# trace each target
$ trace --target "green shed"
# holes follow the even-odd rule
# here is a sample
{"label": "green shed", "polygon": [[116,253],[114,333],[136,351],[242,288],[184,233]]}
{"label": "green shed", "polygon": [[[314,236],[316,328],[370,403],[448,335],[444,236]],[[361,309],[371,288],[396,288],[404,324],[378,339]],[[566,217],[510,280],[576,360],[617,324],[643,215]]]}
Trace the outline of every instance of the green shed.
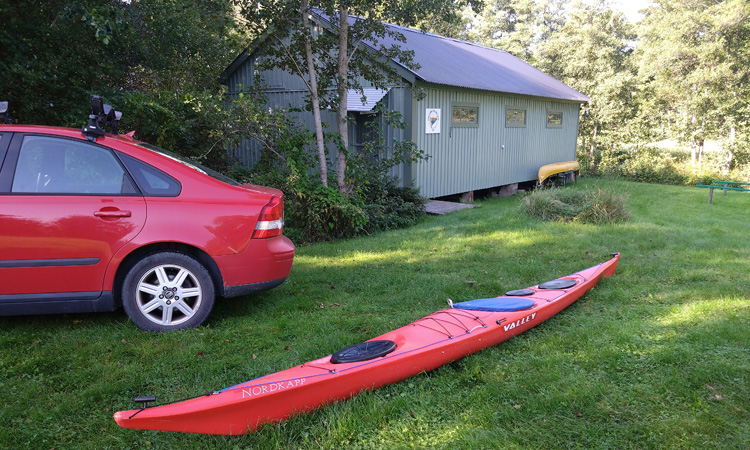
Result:
{"label": "green shed", "polygon": [[[504,51],[417,30],[388,24],[406,38],[405,42],[392,42],[412,52],[420,69],[413,70],[391,61],[402,78],[401,83],[383,91],[363,84],[366,101],[362,103],[362,94],[351,92],[348,103],[351,122],[349,149],[354,151],[363,144],[365,123],[376,104],[381,103],[389,110],[399,111],[409,125],[403,130],[384,128],[386,140],[411,140],[428,156],[426,160],[398,166],[391,172],[405,184],[414,183],[425,197],[433,198],[494,188],[535,180],[540,167],[548,164],[575,160],[580,104],[590,101],[588,97]],[[269,107],[302,107],[308,91],[299,78],[281,70],[257,72],[254,65],[262,55],[245,50],[223,73],[222,82],[227,85],[230,94],[236,94],[241,88],[262,81],[267,88]],[[245,165],[252,166],[258,156],[257,144],[248,141],[228,151]],[[297,120],[312,129],[312,113],[297,113]],[[330,27],[324,15],[316,14],[312,17],[320,27]],[[336,121],[333,111],[323,111],[323,121],[333,125]],[[415,87],[424,95],[413,96]]]}

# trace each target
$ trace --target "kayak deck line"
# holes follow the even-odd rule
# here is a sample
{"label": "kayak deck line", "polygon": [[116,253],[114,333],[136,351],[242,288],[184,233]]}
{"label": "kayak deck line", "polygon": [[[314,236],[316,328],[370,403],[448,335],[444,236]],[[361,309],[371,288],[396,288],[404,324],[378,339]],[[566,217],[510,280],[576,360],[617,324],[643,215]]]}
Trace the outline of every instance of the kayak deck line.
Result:
{"label": "kayak deck line", "polygon": [[401,327],[359,344],[353,345],[331,355],[190,399],[134,410],[116,412],[114,417],[119,426],[126,428],[231,435],[253,432],[265,424],[272,424],[336,401],[347,399],[364,390],[372,390],[433,369],[509,339],[549,319],[570,305],[595,286],[601,279],[614,274],[620,254],[613,254],[611,259],[578,272],[525,289],[519,296],[508,295],[462,302],[434,312]]}
{"label": "kayak deck line", "polygon": [[[212,392],[208,392],[203,394],[202,394],[165,403],[151,406],[152,408],[155,407],[165,406],[182,402],[199,398],[215,394]],[[150,397],[146,399],[142,398],[136,398],[135,401],[138,402],[145,400],[143,403],[143,407],[135,411],[128,419],[133,419],[135,416],[149,408],[147,407],[147,403],[155,400],[155,397]]]}

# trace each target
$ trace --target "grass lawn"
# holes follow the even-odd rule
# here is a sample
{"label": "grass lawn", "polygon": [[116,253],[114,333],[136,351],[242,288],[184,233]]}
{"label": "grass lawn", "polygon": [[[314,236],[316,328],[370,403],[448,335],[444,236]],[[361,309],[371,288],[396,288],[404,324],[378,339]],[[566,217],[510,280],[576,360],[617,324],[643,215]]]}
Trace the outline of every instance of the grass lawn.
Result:
{"label": "grass lawn", "polygon": [[[253,448],[425,448],[476,449],[481,448],[750,449],[750,194],[716,192],[710,206],[705,189],[587,179],[565,189],[602,188],[628,194],[629,222],[603,226],[541,221],[525,215],[523,196],[483,201],[480,208],[427,218],[412,228],[344,241],[299,247],[292,274],[284,285],[262,294],[219,302],[204,328],[163,334],[140,332],[122,313],[0,318],[0,386],[4,396],[0,413],[0,449]],[[447,298],[459,301],[492,296],[562,276],[606,260],[614,250],[622,254],[617,272],[565,311],[523,335],[443,367],[241,437],[221,437],[120,429],[111,418],[115,411],[135,407],[132,397],[149,394],[162,403],[212,391],[317,358],[393,329],[446,306]]]}

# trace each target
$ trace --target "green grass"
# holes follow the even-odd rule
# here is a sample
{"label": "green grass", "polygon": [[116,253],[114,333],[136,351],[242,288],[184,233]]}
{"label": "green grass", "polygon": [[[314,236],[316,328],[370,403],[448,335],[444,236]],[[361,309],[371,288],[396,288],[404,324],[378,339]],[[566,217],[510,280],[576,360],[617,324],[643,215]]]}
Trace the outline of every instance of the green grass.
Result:
{"label": "green grass", "polygon": [[[291,276],[283,286],[263,294],[219,302],[205,328],[163,335],[138,331],[121,313],[0,318],[0,386],[4,396],[0,413],[0,449],[259,448],[458,448],[556,449],[561,448],[659,449],[666,448],[747,449],[750,444],[750,246],[747,227],[750,196],[739,192],[716,196],[709,206],[705,189],[599,180],[585,180],[565,189],[607,189],[627,196],[628,222],[600,226],[571,222],[545,222],[527,216],[523,196],[483,201],[482,207],[424,219],[418,226],[366,237],[299,248]],[[151,393],[163,402],[200,394],[296,365],[389,331],[445,306],[448,298],[458,301],[491,296],[565,275],[607,259],[614,250],[623,254],[617,271],[567,310],[529,332],[451,364],[245,436],[221,437],[120,429],[111,418],[114,411],[133,408],[132,397]]]}

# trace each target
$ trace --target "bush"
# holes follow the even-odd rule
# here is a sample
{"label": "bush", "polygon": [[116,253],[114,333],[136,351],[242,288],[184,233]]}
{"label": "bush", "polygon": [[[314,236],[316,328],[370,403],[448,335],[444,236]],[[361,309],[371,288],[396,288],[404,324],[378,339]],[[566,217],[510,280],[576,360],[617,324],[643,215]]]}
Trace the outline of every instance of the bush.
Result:
{"label": "bush", "polygon": [[367,222],[367,216],[361,206],[351,199],[346,197],[335,188],[325,186],[318,184],[307,190],[299,187],[291,187],[294,193],[287,203],[288,236],[299,243],[329,240],[353,236],[361,232]]}
{"label": "bush", "polygon": [[629,149],[623,147],[613,150],[606,150],[601,152],[601,160],[598,165],[597,171],[603,175],[618,176],[629,180],[649,183],[679,185],[686,184],[688,176],[679,171],[673,158],[670,154],[650,149]]}
{"label": "bush", "polygon": [[[708,184],[712,180],[745,181],[750,178],[750,166],[738,164],[731,172],[722,171],[721,167],[726,165],[718,153],[704,153],[702,166],[695,168],[690,161],[689,152],[681,151],[669,151],[655,148],[628,146],[624,145],[617,148],[600,150],[595,156],[596,164],[592,164],[589,154],[580,151],[577,156],[581,166],[582,175],[600,175],[620,178],[632,181],[660,184],[693,186],[697,184]],[[741,161],[744,154],[738,152],[737,161]]]}
{"label": "bush", "polygon": [[579,190],[559,188],[551,189],[538,189],[528,194],[525,199],[526,207],[529,214],[546,221],[558,220],[563,221],[571,221],[599,225],[609,223],[623,222],[628,219],[629,214],[626,208],[626,196],[599,189],[595,190]]}
{"label": "bush", "polygon": [[124,92],[111,100],[113,107],[123,112],[122,127],[124,131],[135,130],[137,139],[154,144],[197,161],[216,170],[223,170],[227,169],[226,139],[220,130],[227,120],[227,113],[222,92],[203,91],[195,93],[163,92],[152,94],[137,92]]}
{"label": "bush", "polygon": [[367,232],[381,231],[406,227],[415,223],[425,214],[425,206],[427,199],[421,196],[418,189],[412,185],[402,187],[398,185],[398,180],[394,177],[380,175],[368,183],[361,194],[363,207],[368,220],[363,230]]}
{"label": "bush", "polygon": [[378,176],[365,186],[352,195],[346,196],[333,187],[324,187],[318,180],[318,174],[306,171],[300,172],[290,165],[283,167],[257,166],[247,174],[246,179],[253,183],[276,187],[285,193],[285,234],[297,244],[331,240],[391,229],[406,227],[415,223],[424,215],[425,198],[420,196],[418,189],[412,186],[399,187],[395,178]]}

